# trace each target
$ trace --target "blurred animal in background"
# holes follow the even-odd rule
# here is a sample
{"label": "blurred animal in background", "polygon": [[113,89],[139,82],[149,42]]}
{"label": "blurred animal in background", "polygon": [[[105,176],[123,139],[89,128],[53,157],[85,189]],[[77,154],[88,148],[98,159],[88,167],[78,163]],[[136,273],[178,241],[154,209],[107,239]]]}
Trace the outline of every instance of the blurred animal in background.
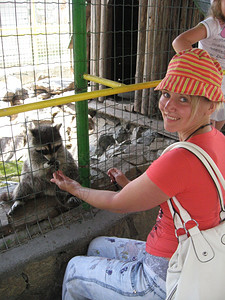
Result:
{"label": "blurred animal in background", "polygon": [[53,126],[49,125],[41,125],[35,128],[29,130],[28,139],[28,156],[24,162],[19,183],[13,191],[11,196],[12,206],[7,214],[12,216],[19,207],[26,204],[29,200],[40,197],[47,196],[55,196],[58,203],[62,206],[68,208],[78,206],[81,202],[81,200],[66,192],[59,190],[56,185],[50,182],[53,172],[61,169],[67,176],[79,181],[78,174],[78,168],[70,152],[64,147],[60,131],[61,124]]}

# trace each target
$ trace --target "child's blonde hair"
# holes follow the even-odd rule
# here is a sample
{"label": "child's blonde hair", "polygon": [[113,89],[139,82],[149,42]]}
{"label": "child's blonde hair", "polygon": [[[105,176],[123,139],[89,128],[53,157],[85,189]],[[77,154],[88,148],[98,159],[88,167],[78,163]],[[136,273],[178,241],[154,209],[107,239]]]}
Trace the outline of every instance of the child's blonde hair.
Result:
{"label": "child's blonde hair", "polygon": [[221,0],[214,0],[214,2],[213,0],[210,8],[209,15],[210,16],[212,16],[214,18],[219,19],[217,20],[224,22],[225,24],[225,17],[222,12],[221,7]]}

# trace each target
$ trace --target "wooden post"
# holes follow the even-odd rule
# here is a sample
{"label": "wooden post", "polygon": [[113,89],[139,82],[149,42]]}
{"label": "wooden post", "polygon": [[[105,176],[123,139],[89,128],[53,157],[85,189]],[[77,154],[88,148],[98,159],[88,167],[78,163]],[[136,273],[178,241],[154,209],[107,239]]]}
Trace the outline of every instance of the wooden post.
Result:
{"label": "wooden post", "polygon": [[[99,48],[100,22],[100,18],[99,20],[100,12],[100,1],[102,0],[93,0],[91,6],[91,43],[90,68],[90,72],[92,75],[99,76]],[[92,90],[97,90],[98,88],[98,84],[97,86],[96,84],[92,86]]]}
{"label": "wooden post", "polygon": [[[147,10],[148,0],[140,0],[139,2],[139,6],[138,27],[138,32],[137,51],[136,66],[135,83],[137,83],[142,82],[143,78],[145,51],[146,28],[147,12]],[[142,92],[142,90],[137,90],[139,91],[135,91],[134,106],[134,111],[139,112],[141,112]]]}
{"label": "wooden post", "polygon": [[[146,31],[145,52],[144,70],[143,79],[143,83],[152,79],[152,70],[151,68],[154,51],[154,40],[155,32],[154,27],[155,29],[155,24],[156,14],[155,16],[156,10],[156,1],[150,0],[148,0],[147,20],[146,25]],[[142,114],[147,115],[148,113],[148,105],[149,101],[148,97],[149,93],[149,89],[144,89],[142,93],[142,97],[141,112]]]}
{"label": "wooden post", "polygon": [[[106,19],[107,7],[107,0],[101,0],[101,6],[100,11],[101,9],[100,24],[100,39],[99,44],[100,42],[99,67],[99,75],[100,77],[105,78],[106,74],[106,49],[107,45],[106,38],[107,19],[107,17]],[[99,97],[98,101],[102,102],[104,101],[104,97]],[[99,85],[99,89],[103,89],[104,87],[103,85]]]}
{"label": "wooden post", "polygon": [[90,73],[90,36],[91,26],[90,28],[91,24],[90,25],[91,17],[91,11],[90,13],[91,8],[91,4],[89,2],[86,8],[86,20],[87,36],[86,38],[87,42],[87,72]]}
{"label": "wooden post", "polygon": [[106,50],[106,59],[107,57],[106,64],[107,65],[106,72],[106,78],[113,80],[114,79],[111,73],[112,71],[112,43],[113,45],[112,38],[113,37],[112,30],[112,20],[113,4],[112,6],[113,0],[107,0],[107,24],[106,31],[107,29],[106,39],[107,43]]}

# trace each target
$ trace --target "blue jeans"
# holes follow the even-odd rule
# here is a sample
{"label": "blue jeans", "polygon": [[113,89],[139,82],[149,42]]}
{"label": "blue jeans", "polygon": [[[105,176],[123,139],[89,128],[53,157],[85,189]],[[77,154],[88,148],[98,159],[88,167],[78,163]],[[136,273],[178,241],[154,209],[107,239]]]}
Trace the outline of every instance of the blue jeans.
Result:
{"label": "blue jeans", "polygon": [[87,299],[96,300],[117,300],[136,299],[161,300],[166,298],[166,288],[165,283],[168,264],[168,260],[165,258],[153,256],[149,254],[145,251],[145,242],[141,241],[111,237],[98,237],[90,243],[87,256],[76,256],[69,261],[64,278],[62,300],[83,300]]}

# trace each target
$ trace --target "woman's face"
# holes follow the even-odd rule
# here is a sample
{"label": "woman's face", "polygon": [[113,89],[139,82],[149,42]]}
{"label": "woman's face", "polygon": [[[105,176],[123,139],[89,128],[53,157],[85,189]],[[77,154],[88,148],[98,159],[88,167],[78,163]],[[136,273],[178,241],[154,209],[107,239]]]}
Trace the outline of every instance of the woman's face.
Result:
{"label": "woman's face", "polygon": [[195,114],[192,113],[193,110],[192,97],[188,95],[183,95],[167,91],[168,90],[163,90],[159,102],[159,108],[162,114],[164,122],[164,128],[169,132],[177,132],[184,136],[192,132],[196,128],[209,120],[209,112],[210,102],[204,99],[200,99],[197,101],[201,101],[201,105],[199,105]]}
{"label": "woman's face", "polygon": [[159,102],[159,108],[162,114],[164,122],[164,128],[169,132],[176,132],[182,130],[182,129],[187,127],[187,124],[191,117],[192,108],[191,103],[191,97],[189,96],[179,94],[163,90]]}

